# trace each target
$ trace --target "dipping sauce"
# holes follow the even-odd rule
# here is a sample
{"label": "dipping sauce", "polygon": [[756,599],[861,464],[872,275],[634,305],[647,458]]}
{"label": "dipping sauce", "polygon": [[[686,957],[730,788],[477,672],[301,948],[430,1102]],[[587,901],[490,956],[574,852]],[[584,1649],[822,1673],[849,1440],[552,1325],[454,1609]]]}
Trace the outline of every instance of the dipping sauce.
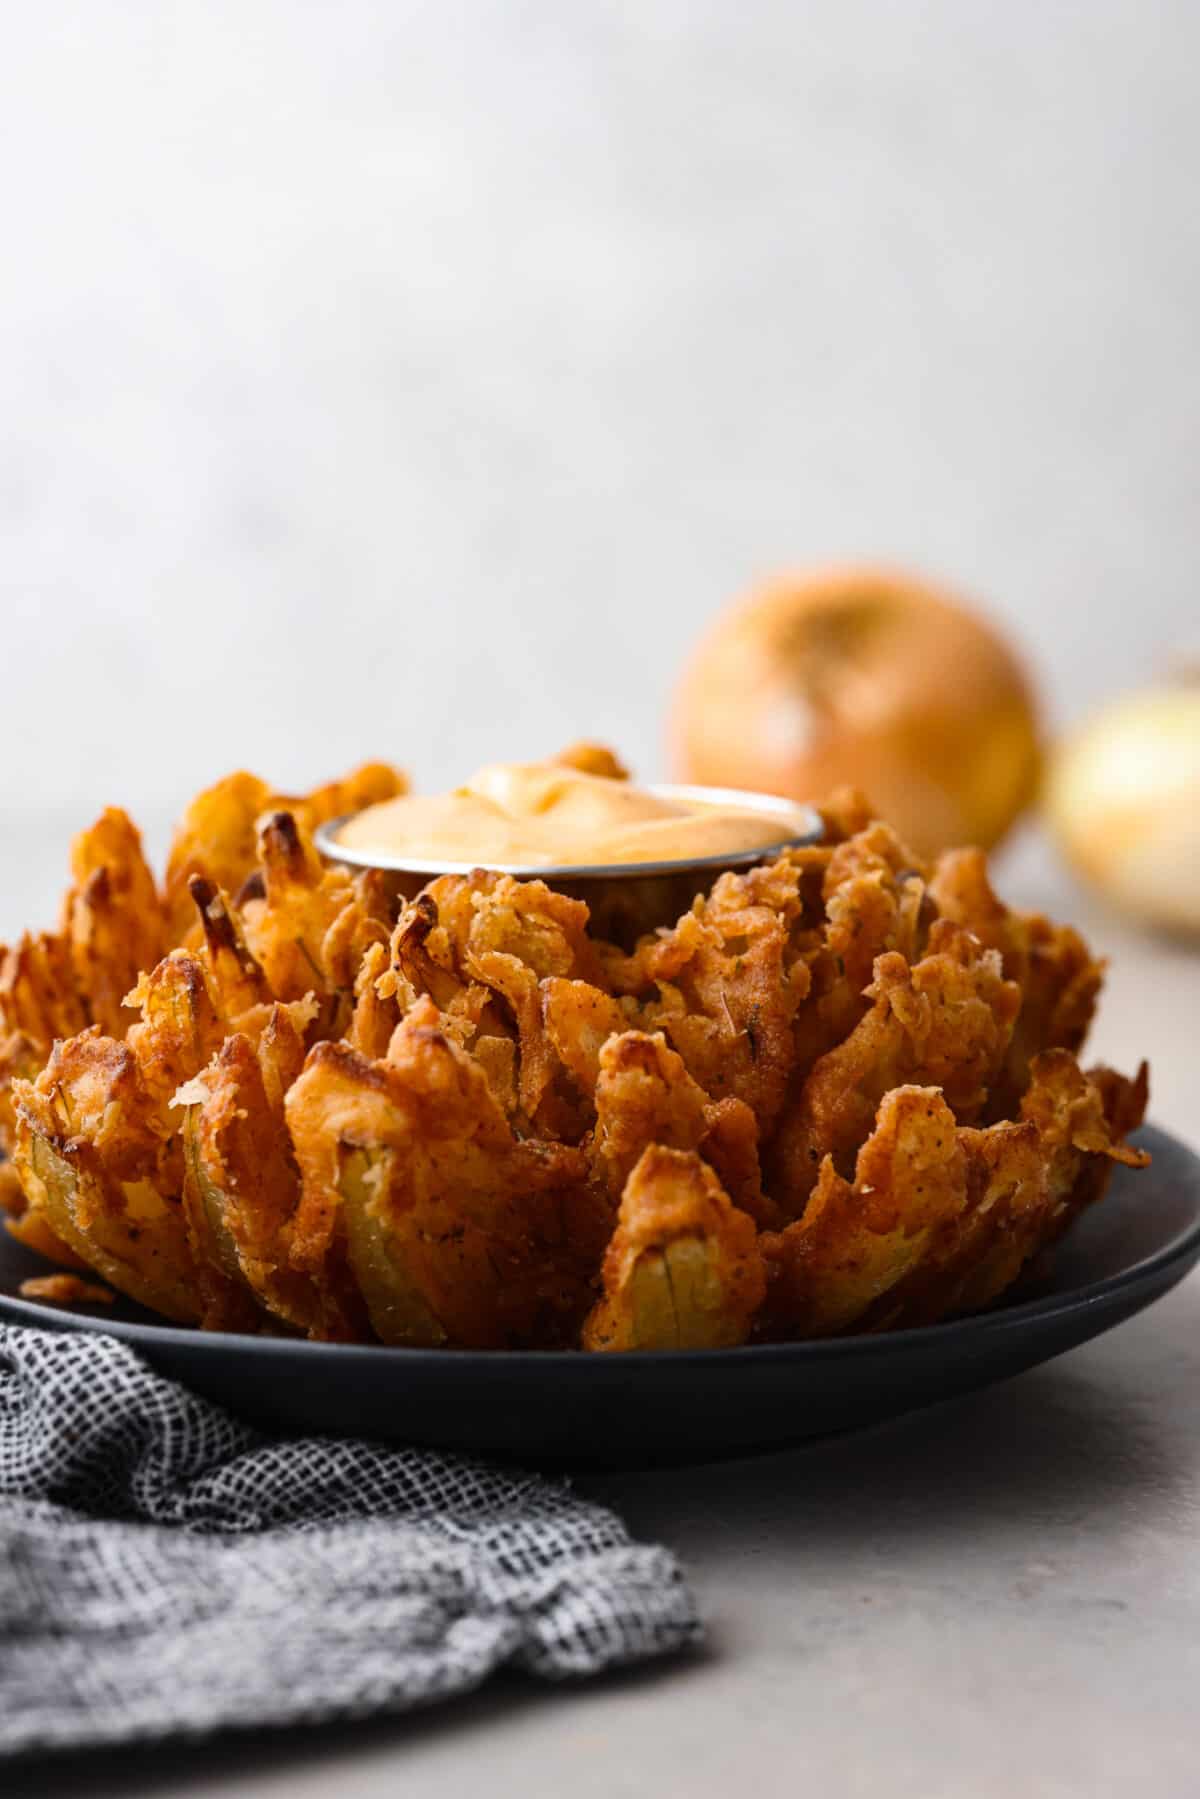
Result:
{"label": "dipping sauce", "polygon": [[488,765],[451,793],[432,796],[405,796],[374,804],[345,821],[332,840],[365,856],[401,857],[434,866],[447,863],[515,868],[580,868],[599,865],[644,864],[734,855],[787,842],[811,829],[811,815],[781,799],[778,810],[657,793],[617,779],[552,762]]}

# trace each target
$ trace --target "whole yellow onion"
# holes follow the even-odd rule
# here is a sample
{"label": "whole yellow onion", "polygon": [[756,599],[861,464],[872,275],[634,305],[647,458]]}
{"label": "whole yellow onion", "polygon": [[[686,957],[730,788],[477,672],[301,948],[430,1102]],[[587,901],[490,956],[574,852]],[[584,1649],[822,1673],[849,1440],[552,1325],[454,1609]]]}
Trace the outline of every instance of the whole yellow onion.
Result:
{"label": "whole yellow onion", "polygon": [[673,763],[686,780],[818,799],[842,783],[861,787],[918,853],[929,854],[958,843],[995,844],[1033,797],[1041,765],[1032,689],[1016,657],[994,630],[950,595],[905,575],[874,567],[851,567],[774,580],[724,615],[700,646],[683,674],[671,726]]}
{"label": "whole yellow onion", "polygon": [[1171,929],[1200,933],[1200,682],[1199,678],[1131,694],[1108,706],[1059,747],[1051,761],[1046,790],[1047,818],[1062,850],[1075,869],[1108,898],[1142,920]]}

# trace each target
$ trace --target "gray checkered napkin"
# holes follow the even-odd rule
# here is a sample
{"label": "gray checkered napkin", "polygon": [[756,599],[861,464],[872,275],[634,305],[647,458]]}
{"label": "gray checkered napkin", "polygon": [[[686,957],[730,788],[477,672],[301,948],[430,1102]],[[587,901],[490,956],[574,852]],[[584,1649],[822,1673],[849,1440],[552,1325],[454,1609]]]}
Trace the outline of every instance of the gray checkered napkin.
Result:
{"label": "gray checkered napkin", "polygon": [[675,1559],[663,1548],[633,1543],[616,1517],[560,1485],[437,1453],[323,1439],[274,1441],[151,1372],[129,1347],[111,1338],[0,1327],[0,1750],[10,1753],[403,1711],[475,1688],[493,1671],[508,1666],[557,1681],[680,1650],[700,1636],[694,1601]]}

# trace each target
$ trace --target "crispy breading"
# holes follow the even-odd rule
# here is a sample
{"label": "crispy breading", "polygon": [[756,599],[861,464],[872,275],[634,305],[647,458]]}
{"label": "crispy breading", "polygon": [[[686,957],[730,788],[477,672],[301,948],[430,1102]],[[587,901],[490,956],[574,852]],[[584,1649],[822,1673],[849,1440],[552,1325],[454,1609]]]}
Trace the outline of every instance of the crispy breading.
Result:
{"label": "crispy breading", "polygon": [[713,1103],[690,1075],[683,1060],[661,1035],[629,1030],[609,1037],[599,1053],[599,1074],[595,1090],[595,1125],[587,1151],[598,1183],[617,1205],[633,1170],[647,1148],[655,1144],[683,1151],[697,1151],[720,1171],[733,1201],[763,1223],[776,1215],[763,1194],[757,1155],[755,1117],[746,1104],[732,1096]]}
{"label": "crispy breading", "polygon": [[290,812],[276,811],[263,817],[258,837],[258,853],[262,869],[262,894],[254,893],[239,906],[241,928],[248,950],[264,974],[271,994],[282,1000],[298,1000],[311,992],[330,1002],[328,1032],[335,1035],[348,1019],[355,982],[363,956],[372,943],[387,941],[388,926],[375,912],[379,894],[372,884],[354,880],[345,870],[324,867],[308,836]]}
{"label": "crispy breading", "polygon": [[730,1348],[745,1341],[766,1288],[763,1264],[753,1221],[728,1198],[711,1168],[696,1154],[652,1144],[644,1151],[626,1181],[616,1229],[605,1256],[602,1274],[604,1293],[583,1324],[582,1347],[594,1351]]}
{"label": "crispy breading", "polygon": [[313,994],[285,1003],[278,1002],[243,942],[224,936],[230,922],[222,909],[205,921],[213,937],[196,953],[176,948],[140,981],[128,1001],[141,1010],[141,1020],[129,1030],[127,1041],[139,1063],[144,1084],[160,1110],[168,1135],[177,1127],[168,1110],[176,1090],[199,1073],[229,1035],[238,1032],[249,1037],[264,1058],[273,1054],[278,1062],[276,1085],[288,1085],[298,1072],[308,1042],[320,1034],[319,1004]]}
{"label": "crispy breading", "polygon": [[791,953],[789,926],[799,914],[798,872],[787,862],[771,871],[774,890],[787,896],[782,908],[764,902],[761,877],[722,874],[708,898],[699,898],[673,929],[642,940],[630,957],[609,956],[604,973],[615,990],[638,1000],[639,1020],[650,1031],[663,1031],[709,1098],[738,1097],[752,1108],[764,1139],[770,1134],[783,1103],[795,1057],[794,1021],[811,983],[806,963]]}
{"label": "crispy breading", "polygon": [[[556,1110],[552,1116],[558,1134],[572,1141],[580,1141],[595,1124],[595,1093],[601,1070],[600,1056],[605,1044],[637,1022],[637,1006],[632,1000],[616,1000],[591,982],[551,976],[539,983],[545,1042],[554,1061],[552,1092]],[[544,1120],[552,1108],[544,1103],[539,1117]]]}
{"label": "crispy breading", "polygon": [[835,790],[832,794],[820,802],[818,808],[824,828],[824,841],[829,844],[836,844],[867,828],[878,816],[868,797],[858,788],[845,786]]}
{"label": "crispy breading", "polygon": [[303,1068],[315,1015],[314,1003],[311,997],[303,1001],[271,1004],[261,1024],[257,1013],[246,1014],[238,1021],[239,1031],[253,1043],[261,1071],[267,1100],[278,1118],[282,1121],[284,1096]]}
{"label": "crispy breading", "polygon": [[5,1033],[22,1035],[33,1046],[46,1052],[55,1038],[65,1038],[85,1028],[90,1021],[84,998],[77,988],[68,938],[58,933],[25,933],[13,947],[0,952],[0,1025]]}
{"label": "crispy breading", "polygon": [[[527,1119],[534,1120],[554,1080],[557,1060],[544,1030],[540,984],[543,977],[573,975],[585,962],[586,905],[554,893],[540,882],[524,883],[504,877],[485,893],[476,894],[463,959],[464,971],[504,1005],[516,1027],[518,1046],[517,1101]],[[556,1117],[545,1121],[555,1135]]]}
{"label": "crispy breading", "polygon": [[978,849],[946,852],[938,861],[929,889],[941,915],[966,926],[986,944],[1001,952],[1006,976],[1019,984],[1023,999],[1004,1067],[991,1096],[991,1117],[1011,1117],[1028,1085],[1033,1058],[1044,1050],[1061,1047],[1076,1055],[1084,1043],[1103,982],[1104,963],[1093,958],[1084,940],[1071,926],[1055,925],[1040,914],[1012,911],[997,898],[988,880],[986,856]]}
{"label": "crispy breading", "polygon": [[785,1221],[784,1214],[763,1188],[758,1145],[758,1127],[754,1114],[744,1101],[731,1096],[707,1104],[704,1111],[705,1131],[697,1147],[704,1160],[712,1167],[727,1194],[763,1228],[777,1228]]}
{"label": "crispy breading", "polygon": [[853,1184],[842,1179],[827,1156],[803,1219],[761,1239],[768,1268],[768,1297],[759,1326],[764,1334],[828,1335],[851,1328],[874,1330],[932,1323],[949,1314],[980,1309],[1008,1289],[1033,1257],[1056,1240],[1080,1209],[1100,1196],[1114,1160],[1140,1167],[1149,1158],[1121,1141],[1122,1132],[1139,1122],[1145,1101],[1144,1077],[1130,1084],[1104,1070],[1101,1081],[1084,1075],[1068,1052],[1054,1051],[1036,1060],[1022,1119],[981,1127],[960,1127],[937,1089],[908,1087],[890,1091],[880,1105],[875,1130],[859,1153]]}
{"label": "crispy breading", "polygon": [[521,881],[478,870],[468,877],[444,876],[430,883],[402,913],[391,940],[391,979],[380,982],[381,992],[394,994],[404,1009],[419,995],[429,995],[447,1019],[466,1015],[472,1022],[471,1034],[461,1039],[468,1048],[477,1038],[514,1036],[517,1043],[516,1086],[517,1108],[525,1124],[549,1137],[581,1134],[588,1120],[571,1097],[554,1091],[561,1063],[546,1033],[540,982],[553,978],[587,978],[596,971],[596,954],[586,934],[588,907],[536,881]]}
{"label": "crispy breading", "polygon": [[930,893],[940,915],[972,931],[985,945],[1001,951],[1007,977],[1021,980],[1025,972],[1018,918],[996,895],[988,878],[986,853],[974,847],[946,851],[936,861],[930,879]]}
{"label": "crispy breading", "polygon": [[72,1272],[29,1278],[20,1283],[19,1291],[21,1296],[28,1299],[64,1305],[79,1304],[111,1304],[115,1296],[110,1289],[95,1282],[87,1282]]}
{"label": "crispy breading", "polygon": [[230,1023],[217,1008],[201,958],[178,948],[142,976],[128,1000],[141,1011],[141,1020],[129,1030],[127,1043],[138,1064],[145,1090],[155,1105],[165,1111],[177,1089],[200,1072],[223,1040]]}
{"label": "crispy breading", "polygon": [[241,907],[242,927],[251,953],[266,975],[271,991],[281,998],[296,999],[311,991],[325,992],[328,982],[321,961],[321,947],[328,930],[345,899],[349,881],[342,871],[335,871],[329,884],[317,853],[291,813],[278,810],[264,817],[258,836],[258,854],[262,869],[264,890],[261,898],[251,898]]}
{"label": "crispy breading", "polygon": [[549,976],[540,983],[542,1016],[545,1033],[554,1053],[581,1092],[589,1098],[594,1096],[600,1073],[600,1054],[609,1039],[629,1028],[630,1018],[618,1001],[590,982]]}
{"label": "crispy breading", "polygon": [[[150,1293],[163,1290],[172,1316],[189,1316],[193,1306],[205,1322],[227,1328],[252,1326],[258,1315],[231,1284],[211,1236],[195,1227],[196,1211],[182,1202],[186,1184],[182,1114],[171,1109],[175,1093],[198,1077],[234,1025],[218,1001],[250,1006],[236,1020],[252,1030],[278,1097],[277,1134],[282,1132],[282,1090],[300,1070],[311,1001],[283,1006],[257,999],[267,992],[241,954],[226,912],[207,894],[211,943],[199,957],[176,949],[140,979],[128,1002],[142,1011],[124,1043],[102,1034],[98,1025],[59,1044],[39,1080],[17,1087],[27,1128],[22,1172],[35,1214],[25,1231],[47,1227],[122,1290],[153,1305]],[[167,1259],[179,1248],[181,1228],[191,1252],[186,1265],[194,1289],[185,1303],[171,1287]]]}
{"label": "crispy breading", "polygon": [[272,1002],[274,995],[263,970],[251,952],[240,924],[231,909],[227,895],[210,880],[196,874],[189,879],[188,891],[199,916],[204,939],[207,970],[215,1004],[224,1018],[232,1019],[254,1007]]}
{"label": "crispy breading", "polygon": [[1125,1132],[1140,1124],[1146,1097],[1145,1070],[1131,1083],[1105,1069],[1086,1076],[1068,1051],[1053,1050],[1035,1059],[1020,1121],[958,1130],[958,1141],[966,1158],[966,1204],[952,1226],[932,1247],[932,1252],[867,1320],[871,1329],[927,1324],[950,1314],[982,1309],[1007,1290],[1034,1256],[1055,1242],[1079,1212],[1102,1196],[1114,1163],[1143,1167],[1149,1156],[1121,1141]]}
{"label": "crispy breading", "polygon": [[443,1027],[463,1049],[473,1050],[480,1038],[488,1039],[490,1065],[501,1076],[506,1114],[517,1111],[517,1029],[508,1009],[488,987],[468,976],[464,964],[473,913],[473,897],[480,882],[494,882],[495,876],[470,877],[444,877],[432,883],[402,910],[389,944],[389,966],[378,978],[375,990],[384,1004],[391,1003],[399,1016],[409,1011],[425,996],[434,1000]]}
{"label": "crispy breading", "polygon": [[381,979],[386,975],[389,965],[387,945],[377,943],[370,946],[364,955],[355,983],[353,1008],[344,1039],[367,1060],[382,1058],[401,1015],[390,982],[387,994],[380,992]]}
{"label": "crispy breading", "polygon": [[181,1210],[162,1169],[164,1146],[157,1108],[144,1084],[137,1059],[130,1047],[90,1029],[54,1048],[49,1062],[35,1082],[18,1082],[13,1089],[18,1122],[15,1155],[31,1210],[43,1216],[55,1235],[114,1287],[169,1318],[197,1323],[201,1310],[196,1273]]}
{"label": "crispy breading", "polygon": [[408,779],[404,772],[392,765],[381,761],[371,761],[358,766],[342,777],[299,796],[272,795],[269,804],[270,809],[285,808],[293,812],[302,826],[311,832],[319,825],[362,809],[402,795],[408,791]]}
{"label": "crispy breading", "polygon": [[840,972],[856,992],[869,980],[877,954],[895,949],[911,961],[919,959],[934,909],[924,901],[928,870],[888,825],[878,820],[832,849],[821,889],[828,923],[827,948],[843,965]]}
{"label": "crispy breading", "polygon": [[471,1053],[484,1073],[494,1097],[507,1118],[511,1121],[520,1116],[518,1081],[518,1054],[516,1041],[506,1036],[490,1034],[472,1036]]}
{"label": "crispy breading", "polygon": [[593,964],[592,948],[587,935],[588,909],[585,903],[554,890],[539,880],[519,881],[508,875],[479,877],[478,873],[469,878],[475,887],[470,896],[469,926],[461,960],[468,972],[490,953],[511,957],[526,967],[539,979],[550,976],[584,976]]}
{"label": "crispy breading", "polygon": [[[81,1144],[89,1148],[112,1176],[126,1181],[152,1172],[163,1143],[163,1131],[154,1099],[144,1082],[137,1056],[129,1045],[105,1036],[97,1025],[55,1046],[48,1062],[34,1082],[18,1084],[14,1096],[20,1122],[36,1127],[53,1147],[66,1152]],[[28,1179],[18,1146],[15,1160],[29,1196]]]}
{"label": "crispy breading", "polygon": [[1057,925],[1039,915],[1025,915],[1025,968],[1020,978],[1023,1001],[1004,1069],[993,1095],[993,1116],[1006,1116],[1017,1106],[1030,1081],[1032,1065],[1041,1052],[1051,1049],[1064,1049],[1076,1055],[1083,1047],[1103,982],[1105,963],[1093,958],[1083,938],[1072,927]]}
{"label": "crispy breading", "polygon": [[[389,973],[380,979],[379,990],[384,997],[393,997],[403,1013],[422,995],[428,995],[443,1013],[456,1003],[470,984],[463,971],[461,951],[442,919],[442,906],[459,912],[466,889],[462,877],[452,876],[433,881],[402,909],[391,937]],[[456,935],[464,935],[470,921],[469,902],[464,923]]]}
{"label": "crispy breading", "polygon": [[[449,996],[446,1010],[438,1012],[439,1027],[478,1060],[505,1115],[511,1119],[517,1112],[517,1043],[486,988],[475,982],[462,987],[455,983],[440,989]],[[368,1059],[383,1059],[401,1018],[400,994],[407,1010],[419,1003],[411,983],[389,961],[389,951],[372,944],[364,958],[355,987],[355,1004],[345,1040]],[[418,905],[412,910],[405,927],[412,956],[421,957],[419,937],[430,922],[430,913]]]}
{"label": "crispy breading", "polygon": [[540,880],[519,881],[510,876],[478,869],[468,876],[447,875],[430,882],[400,916],[392,942],[392,964],[417,993],[428,992],[443,1010],[461,987],[481,978],[471,968],[480,956],[497,952],[522,963],[539,979],[553,975],[586,978],[595,970],[595,950],[587,935],[588,910],[585,903],[553,890]]}
{"label": "crispy breading", "polygon": [[166,926],[154,878],[143,856],[140,835],[124,811],[109,807],[90,828],[75,838],[70,858],[74,885],[64,900],[62,931],[69,944],[77,991],[84,996],[89,1023],[98,1023],[108,1035],[121,1036],[133,1021],[123,1002],[142,971],[157,963],[167,948]]}
{"label": "crispy breading", "polygon": [[167,861],[163,897],[173,942],[180,943],[196,922],[189,889],[189,881],[197,875],[230,893],[236,893],[256,865],[257,819],[268,807],[271,791],[265,782],[247,771],[235,771],[194,797],[175,829]]}
{"label": "crispy breading", "polygon": [[0,1041],[0,1152],[10,1153],[15,1139],[15,1113],[12,1101],[12,1086],[18,1079],[33,1080],[44,1063],[47,1051],[21,1032],[12,1032]]}
{"label": "crispy breading", "polygon": [[439,1027],[436,1006],[426,997],[414,1007],[395,1032],[386,1062],[369,1062],[344,1044],[319,1044],[286,1099],[286,1113],[303,1183],[293,1254],[316,1273],[341,1243],[367,1304],[374,1330],[385,1342],[500,1346],[570,1338],[590,1298],[588,1270],[600,1253],[595,1224],[603,1219],[588,1189],[585,1157],[564,1146],[515,1139],[480,1066]]}
{"label": "crispy breading", "polygon": [[[341,891],[338,905],[322,940],[319,961],[329,986],[337,993],[349,995],[355,991],[363,960],[368,951],[378,946],[387,948],[395,916],[394,908],[388,900],[385,887],[376,871],[362,871],[351,878],[347,887]],[[328,871],[325,883],[331,882]]]}
{"label": "crispy breading", "polygon": [[12,1142],[15,1125],[9,1093],[14,1078],[31,1079],[44,1064],[53,1040],[74,1035],[95,1021],[112,1035],[122,1036],[134,1017],[123,1001],[141,971],[157,962],[165,946],[164,920],[154,881],[142,854],[140,836],[124,812],[111,807],[71,845],[73,883],[64,896],[60,931],[24,935],[12,949],[0,949],[0,1148]]}
{"label": "crispy breading", "polygon": [[762,1325],[764,1335],[822,1336],[848,1329],[918,1264],[931,1243],[965,1206],[965,1154],[958,1141],[953,1113],[936,1088],[904,1085],[887,1092],[880,1103],[874,1128],[857,1153],[853,1181],[842,1177],[828,1153],[821,1160],[815,1186],[802,1218],[761,1240],[769,1284]]}
{"label": "crispy breading", "polygon": [[626,782],[630,779],[629,771],[610,747],[591,740],[579,740],[561,751],[550,760],[555,764],[575,769],[583,773]]}
{"label": "crispy breading", "polygon": [[876,958],[874,983],[866,990],[873,1007],[845,1040],[818,1061],[779,1132],[770,1157],[770,1191],[791,1216],[800,1216],[827,1153],[840,1173],[849,1174],[856,1152],[869,1135],[878,1103],[888,1090],[908,1084],[940,1087],[958,1122],[973,1122],[984,1112],[990,1084],[1002,1066],[1020,1001],[1020,988],[1004,979],[1000,955],[960,927],[939,920],[930,933],[927,954],[912,967],[897,951]]}
{"label": "crispy breading", "polygon": [[164,920],[153,878],[143,858],[139,834],[124,812],[112,807],[72,843],[73,884],[63,898],[61,930],[54,933],[25,934],[11,950],[0,947],[0,1148],[11,1146],[16,1131],[10,1091],[14,1079],[32,1079],[45,1062],[54,1039],[70,1037],[94,1022],[121,1037],[134,1017],[122,1002],[142,970],[157,961],[165,946]]}
{"label": "crispy breading", "polygon": [[600,1052],[600,1071],[595,1093],[596,1123],[589,1154],[599,1177],[617,1204],[632,1172],[647,1148],[655,1144],[682,1150],[695,1150],[706,1131],[706,1095],[690,1075],[680,1055],[667,1044],[664,1035],[631,1030],[609,1038]]}
{"label": "crispy breading", "polygon": [[853,1030],[870,1006],[866,991],[878,956],[892,950],[914,963],[923,954],[935,910],[927,895],[924,869],[886,824],[876,821],[830,849],[821,884],[822,926],[806,954],[811,976],[810,998],[797,1020],[796,1083],[804,1079],[818,1058]]}
{"label": "crispy breading", "polygon": [[58,933],[25,933],[11,949],[0,946],[0,1149],[11,1151],[15,1138],[15,1118],[10,1090],[18,1079],[33,1079],[43,1065],[55,1038],[66,1038],[85,1028],[89,1020],[83,999],[76,989],[69,942]]}
{"label": "crispy breading", "polygon": [[301,829],[311,832],[318,824],[408,791],[404,774],[384,763],[368,763],[339,780],[299,798],[282,795],[256,776],[239,770],[195,796],[177,826],[169,853],[163,892],[172,943],[180,943],[195,924],[187,884],[197,874],[235,896],[258,863],[257,835],[259,818],[272,811],[288,810]]}
{"label": "crispy breading", "polygon": [[[337,1339],[496,1347],[579,1343],[598,1349],[706,1345],[917,1324],[993,1302],[1103,1189],[1112,1164],[1146,1159],[1123,1142],[1145,1111],[1146,1082],[1076,1065],[1102,972],[1075,931],[1002,906],[975,851],[943,856],[931,874],[852,792],[824,805],[825,838],[720,880],[681,917],[622,949],[590,935],[588,906],[545,884],[482,871],[436,879],[396,914],[387,879],[322,865],[309,835],[316,822],[399,791],[396,771],[374,765],[293,801],[240,773],[193,801],[174,843],[161,904],[131,823],[114,809],[77,840],[61,929],[0,952],[0,1143],[14,1141],[17,1164],[0,1164],[0,1204],[15,1235],[61,1265],[90,1269],[166,1316],[226,1329],[284,1330]],[[611,752],[583,743],[560,758],[596,776],[626,778]]]}
{"label": "crispy breading", "polygon": [[16,1219],[26,1210],[26,1202],[18,1171],[13,1163],[7,1159],[0,1159],[0,1214]]}
{"label": "crispy breading", "polygon": [[[300,1199],[300,1184],[284,1122],[284,1089],[280,1091],[277,1058],[271,1055],[272,1081],[265,1079],[260,1054],[291,1029],[285,1009],[280,1006],[257,1051],[246,1035],[228,1036],[214,1060],[180,1097],[190,1098],[185,1123],[186,1165],[184,1204],[206,1302],[204,1322],[210,1328],[256,1328],[263,1311],[306,1333],[329,1335],[329,1311],[308,1275],[291,1268],[290,1233]],[[338,1335],[355,1335],[353,1314]]]}

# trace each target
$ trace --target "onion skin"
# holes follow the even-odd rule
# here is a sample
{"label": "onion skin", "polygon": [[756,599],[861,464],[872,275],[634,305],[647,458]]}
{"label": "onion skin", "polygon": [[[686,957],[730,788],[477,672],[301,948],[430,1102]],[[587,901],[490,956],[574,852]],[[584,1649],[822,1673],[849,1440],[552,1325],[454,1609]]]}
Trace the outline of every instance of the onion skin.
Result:
{"label": "onion skin", "polygon": [[1045,799],[1047,820],[1062,852],[1076,871],[1108,900],[1142,921],[1178,933],[1200,936],[1200,686],[1200,682],[1152,689],[1130,695],[1107,707],[1057,748],[1049,768]]}
{"label": "onion skin", "polygon": [[898,572],[872,567],[847,567],[773,580],[724,615],[698,648],[683,675],[671,719],[673,767],[685,781],[746,788],[812,802],[845,783],[860,787],[919,855],[930,855],[957,844],[995,845],[1034,798],[1041,765],[1032,688],[1017,658],[992,628],[946,593]]}

